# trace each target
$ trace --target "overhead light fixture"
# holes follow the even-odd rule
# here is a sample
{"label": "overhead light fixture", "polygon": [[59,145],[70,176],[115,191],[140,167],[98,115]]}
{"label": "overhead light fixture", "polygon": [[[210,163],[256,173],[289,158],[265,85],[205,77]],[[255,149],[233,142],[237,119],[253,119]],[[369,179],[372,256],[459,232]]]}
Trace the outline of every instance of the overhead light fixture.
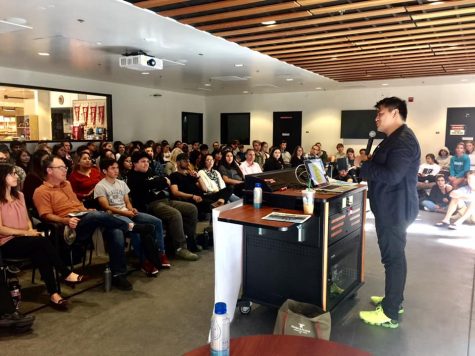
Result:
{"label": "overhead light fixture", "polygon": [[460,69],[457,69],[457,71],[464,71],[466,69],[462,68],[458,68]]}
{"label": "overhead light fixture", "polygon": [[335,56],[330,59],[332,60],[337,60],[338,58],[339,57]]}
{"label": "overhead light fixture", "polygon": [[157,41],[156,38],[150,37],[146,38],[144,38],[145,43],[146,42],[148,42],[152,43]]}
{"label": "overhead light fixture", "polygon": [[322,90],[322,88],[321,87],[317,87],[314,89],[318,90]]}
{"label": "overhead light fixture", "polygon": [[243,91],[243,94],[248,94],[250,92],[248,91]]}
{"label": "overhead light fixture", "polygon": [[276,24],[276,21],[274,20],[269,20],[271,21],[267,21],[261,22],[261,24],[267,26]]}
{"label": "overhead light fixture", "polygon": [[141,72],[142,75],[148,75],[151,73],[147,72]]}
{"label": "overhead light fixture", "polygon": [[50,56],[50,53],[46,52],[38,52],[38,55],[43,56]]}
{"label": "overhead light fixture", "polygon": [[209,83],[205,83],[204,86],[209,87],[212,85]]}
{"label": "overhead light fixture", "polygon": [[380,85],[384,86],[388,86],[390,84],[386,83],[383,83]]}
{"label": "overhead light fixture", "polygon": [[430,4],[429,2],[429,5],[437,5],[442,4],[445,2],[443,1],[431,1],[429,0]]}
{"label": "overhead light fixture", "polygon": [[238,67],[243,67],[243,64],[236,64],[233,66]]}
{"label": "overhead light fixture", "polygon": [[288,82],[295,80],[292,78],[286,78],[286,81],[290,81]]}

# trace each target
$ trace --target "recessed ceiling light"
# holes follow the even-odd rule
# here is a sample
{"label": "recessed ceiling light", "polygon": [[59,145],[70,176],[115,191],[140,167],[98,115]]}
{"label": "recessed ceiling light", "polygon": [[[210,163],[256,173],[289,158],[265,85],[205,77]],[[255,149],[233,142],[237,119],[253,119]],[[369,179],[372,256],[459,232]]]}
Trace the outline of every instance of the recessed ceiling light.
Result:
{"label": "recessed ceiling light", "polygon": [[461,79],[461,82],[468,82],[468,79]]}
{"label": "recessed ceiling light", "polygon": [[431,3],[428,5],[437,5],[442,4],[445,2],[443,1],[435,1],[427,0]]}
{"label": "recessed ceiling light", "polygon": [[390,84],[386,83],[383,83],[380,85],[384,86],[388,86]]}
{"label": "recessed ceiling light", "polygon": [[464,71],[466,69],[462,68],[458,68],[460,69],[457,69],[457,71]]}
{"label": "recessed ceiling light", "polygon": [[246,91],[243,91],[243,94],[248,94],[250,92]]}
{"label": "recessed ceiling light", "polygon": [[339,58],[335,56],[330,59],[332,60],[336,60]]}
{"label": "recessed ceiling light", "polygon": [[144,41],[149,42],[155,42],[157,41],[156,38],[150,37],[148,38],[144,38]]}
{"label": "recessed ceiling light", "polygon": [[261,22],[262,25],[266,25],[267,26],[276,24],[276,21],[274,20],[269,20],[271,21],[267,21]]}
{"label": "recessed ceiling light", "polygon": [[286,78],[286,81],[292,81],[295,79],[291,78]]}
{"label": "recessed ceiling light", "polygon": [[205,83],[204,86],[210,87],[212,85],[209,83]]}
{"label": "recessed ceiling light", "polygon": [[314,89],[318,90],[322,90],[322,88],[321,87],[317,87]]}
{"label": "recessed ceiling light", "polygon": [[48,56],[51,54],[47,52],[38,52],[38,55],[43,56]]}
{"label": "recessed ceiling light", "polygon": [[147,72],[141,72],[142,75],[148,75],[151,73]]}
{"label": "recessed ceiling light", "polygon": [[96,45],[100,45],[98,46],[102,45],[102,42],[98,41],[97,43],[96,41]]}
{"label": "recessed ceiling light", "polygon": [[233,66],[238,67],[243,67],[243,64],[236,64]]}

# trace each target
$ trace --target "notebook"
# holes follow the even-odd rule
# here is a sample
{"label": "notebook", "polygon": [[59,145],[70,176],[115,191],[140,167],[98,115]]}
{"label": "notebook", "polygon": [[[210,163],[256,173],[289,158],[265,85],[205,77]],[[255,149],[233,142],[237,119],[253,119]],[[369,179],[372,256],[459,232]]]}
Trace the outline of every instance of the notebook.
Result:
{"label": "notebook", "polygon": [[335,181],[330,183],[328,176],[326,174],[323,162],[319,157],[314,159],[306,160],[304,162],[306,169],[315,191],[326,191],[338,193],[353,189],[357,184],[355,183],[348,183],[339,181]]}

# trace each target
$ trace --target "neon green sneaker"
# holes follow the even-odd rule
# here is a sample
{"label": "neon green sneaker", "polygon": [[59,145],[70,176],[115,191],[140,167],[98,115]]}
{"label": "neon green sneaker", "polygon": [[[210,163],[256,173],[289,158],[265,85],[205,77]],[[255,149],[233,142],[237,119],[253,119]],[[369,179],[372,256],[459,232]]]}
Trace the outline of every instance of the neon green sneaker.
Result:
{"label": "neon green sneaker", "polygon": [[[371,296],[370,299],[371,304],[375,305],[377,307],[381,305],[382,301],[384,298],[384,296]],[[401,305],[398,311],[398,314],[402,314],[404,313],[404,309],[402,305]]]}
{"label": "neon green sneaker", "polygon": [[381,307],[379,306],[373,311],[360,311],[359,315],[362,320],[366,323],[372,325],[380,326],[393,329],[400,327],[398,321],[393,320],[385,315]]}

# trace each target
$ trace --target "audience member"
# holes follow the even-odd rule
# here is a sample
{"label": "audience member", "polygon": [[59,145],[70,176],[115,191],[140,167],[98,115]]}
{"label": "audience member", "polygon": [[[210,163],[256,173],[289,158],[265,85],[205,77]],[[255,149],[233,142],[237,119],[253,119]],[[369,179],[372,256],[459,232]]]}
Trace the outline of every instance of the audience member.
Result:
{"label": "audience member", "polygon": [[318,157],[325,163],[329,160],[327,152],[321,148],[321,144],[322,143],[318,142],[314,145],[318,146],[319,150],[317,153]]}
{"label": "audience member", "polygon": [[125,144],[120,141],[115,141],[113,144],[115,155],[116,160],[119,160],[121,156],[122,155],[126,152],[126,148]]}
{"label": "audience member", "polygon": [[420,165],[418,175],[418,181],[427,183],[436,181],[436,176],[439,174],[440,168],[436,159],[435,158],[434,154],[430,153],[425,156],[426,162]]}
{"label": "audience member", "polygon": [[242,197],[242,192],[244,185],[243,175],[233,155],[232,151],[228,150],[229,151],[224,151],[224,159],[218,169],[226,185],[232,189],[233,194],[239,197]]}
{"label": "audience member", "polygon": [[[469,219],[473,222],[475,222],[475,171],[468,171],[466,174],[467,184],[457,189],[454,189],[450,194],[450,202],[448,206],[446,214],[441,222],[435,224],[437,226],[446,226],[452,230],[456,230],[465,220]],[[450,220],[457,209],[461,209],[460,216],[452,224]]]}
{"label": "audience member", "polygon": [[284,163],[283,159],[281,155],[281,151],[279,147],[273,147],[271,150],[269,159],[267,159],[264,165],[263,169],[266,173],[266,171],[280,170],[284,168]]}
{"label": "audience member", "polygon": [[[287,151],[287,141],[285,140],[281,140],[281,141],[278,148],[279,148],[281,160],[282,161],[284,166],[286,167],[290,167],[290,165],[291,155],[289,151]],[[271,149],[270,158],[272,158],[272,151]]]}
{"label": "audience member", "polygon": [[214,165],[213,168],[217,170],[222,161],[222,152],[219,148],[217,151],[216,149],[212,155],[214,161]]}
{"label": "audience member", "polygon": [[[204,167],[198,173],[198,182],[203,192],[205,197],[209,200],[214,201],[213,206],[219,206],[224,204],[229,201],[232,194],[232,190],[227,187],[221,175],[214,167],[214,160],[211,154],[205,155]],[[233,197],[232,201],[235,201],[237,197]]]}
{"label": "audience member", "polygon": [[[100,167],[104,177],[94,188],[94,198],[98,200],[100,207],[105,211],[110,213],[129,224],[140,224],[153,226],[153,234],[149,233],[144,233],[130,232],[135,251],[140,259],[142,270],[148,275],[154,275],[158,274],[160,268],[169,268],[170,264],[165,253],[165,248],[163,236],[163,230],[161,220],[151,215],[139,211],[133,207],[128,194],[130,190],[126,183],[117,179],[119,172],[119,167],[117,162],[113,159],[102,159]],[[141,239],[146,248],[141,249],[140,245]],[[146,255],[146,259],[143,258],[142,253]]]}
{"label": "audience member", "polygon": [[446,178],[449,176],[450,164],[451,157],[449,149],[446,147],[444,147],[439,150],[438,155],[436,159],[440,167],[440,171],[446,176]]}
{"label": "audience member", "polygon": [[302,147],[303,146],[297,145],[294,150],[290,161],[292,167],[296,167],[304,163],[304,151]]}
{"label": "audience member", "polygon": [[26,177],[26,173],[25,170],[18,166],[13,163],[15,162],[14,161],[11,156],[10,153],[8,146],[5,144],[0,144],[0,151],[4,156],[5,154],[5,160],[6,162],[14,164],[14,166],[15,171],[18,176],[19,180],[19,186],[20,192],[23,188],[23,184]]}
{"label": "audience member", "polygon": [[475,152],[474,141],[472,140],[470,141],[466,141],[465,144],[465,153],[469,156],[470,162],[470,168],[471,170],[475,170]]}
{"label": "audience member", "polygon": [[181,201],[170,200],[168,189],[170,184],[168,178],[156,175],[150,170],[148,156],[142,152],[137,152],[132,156],[133,168],[130,172],[128,178],[127,183],[130,189],[130,195],[135,206],[139,211],[148,213],[157,217],[162,220],[168,235],[174,243],[175,255],[186,260],[195,261],[200,257],[189,251],[187,245],[187,235],[190,242],[190,247],[196,248],[195,237],[196,228],[198,217],[198,211],[195,205]]}
{"label": "audience member", "polygon": [[127,178],[129,173],[133,168],[132,160],[130,155],[127,153],[123,153],[120,157],[118,161],[119,169],[119,174],[118,179],[119,179],[127,183]]}
{"label": "audience member", "polygon": [[[98,226],[104,228],[103,236],[108,244],[108,250],[110,258],[110,266],[112,274],[112,284],[118,288],[124,290],[131,290],[132,286],[128,281],[126,277],[127,269],[125,255],[125,244],[124,233],[129,231],[129,225],[125,222],[105,212],[95,211],[88,211],[84,206],[77,198],[66,178],[67,169],[62,160],[57,157],[50,157],[43,161],[43,175],[45,180],[43,184],[35,190],[33,197],[34,204],[41,218],[47,221],[55,223],[64,224],[66,229],[75,230],[76,234],[76,241],[83,243],[91,239],[91,235]],[[83,212],[84,215],[80,218],[76,217],[70,217],[72,213]]]}
{"label": "audience member", "polygon": [[16,158],[15,162],[16,166],[20,167],[21,168],[27,173],[30,171],[30,167],[31,163],[30,164],[31,157],[30,153],[26,150],[21,149],[15,153]]}
{"label": "audience member", "polygon": [[43,184],[42,173],[42,162],[49,157],[49,153],[44,150],[38,150],[33,153],[31,163],[31,170],[27,175],[24,182],[23,191],[26,203],[27,209],[34,209],[33,200],[33,196],[34,192],[37,188]]}
{"label": "audience member", "polygon": [[53,268],[57,271],[66,283],[73,284],[82,283],[83,277],[69,270],[61,261],[49,239],[42,237],[42,234],[32,227],[32,223],[29,219],[23,193],[18,191],[18,178],[14,169],[13,165],[6,163],[0,163],[0,246],[3,257],[12,258],[30,258],[39,270],[44,281],[48,292],[50,296],[50,305],[59,309],[66,309],[68,301],[61,296],[57,285]]}
{"label": "audience member", "polygon": [[91,208],[97,208],[97,204],[94,199],[94,188],[98,182],[102,179],[100,171],[92,165],[91,157],[89,153],[83,151],[78,158],[74,171],[71,174],[68,179],[71,184],[72,189],[75,193],[78,199],[83,202],[86,207]]}
{"label": "audience member", "polygon": [[267,142],[263,141],[262,143],[261,141],[261,152],[264,156],[264,161],[270,157],[269,150],[269,146]]}
{"label": "audience member", "polygon": [[470,161],[469,157],[465,153],[465,146],[463,142],[457,144],[455,151],[455,155],[451,157],[450,162],[450,169],[449,182],[455,189],[464,183],[465,178],[465,174],[470,170]]}
{"label": "audience member", "polygon": [[67,168],[67,173],[68,177],[72,172],[73,168],[73,162],[69,160],[66,158],[67,154],[67,152],[63,144],[59,143],[60,144],[55,144],[53,147],[52,154],[60,158],[66,166]]}
{"label": "audience member", "polygon": [[262,168],[266,159],[265,158],[261,151],[261,142],[258,140],[253,140],[252,143],[253,148],[255,153],[255,157],[254,161]]}
{"label": "audience member", "polygon": [[166,163],[164,168],[164,172],[166,176],[170,176],[173,173],[177,171],[177,164],[176,159],[179,155],[183,153],[183,151],[179,148],[177,147],[172,150],[169,162]]}
{"label": "audience member", "polygon": [[420,205],[425,211],[445,213],[450,200],[449,194],[453,188],[449,185],[446,182],[444,175],[441,174],[436,176],[436,185],[431,188],[429,195],[421,199]]}
{"label": "audience member", "polygon": [[162,141],[162,150],[161,157],[162,157],[161,161],[163,161],[163,165],[164,164],[170,161],[171,153],[170,148],[170,144],[169,146],[168,142],[163,143]]}
{"label": "audience member", "polygon": [[258,164],[254,162],[255,157],[255,153],[253,149],[248,149],[245,156],[246,160],[241,163],[239,167],[244,176],[248,174],[261,173],[262,173],[262,169],[261,168]]}

